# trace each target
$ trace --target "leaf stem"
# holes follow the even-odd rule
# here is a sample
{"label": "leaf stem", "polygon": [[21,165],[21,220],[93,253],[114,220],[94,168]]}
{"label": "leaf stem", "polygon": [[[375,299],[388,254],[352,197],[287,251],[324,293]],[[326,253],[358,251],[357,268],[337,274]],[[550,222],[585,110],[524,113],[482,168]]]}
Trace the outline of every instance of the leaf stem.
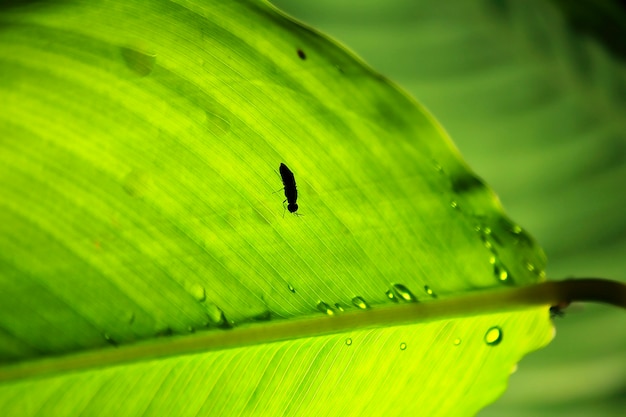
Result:
{"label": "leaf stem", "polygon": [[404,325],[507,311],[520,310],[545,306],[548,320],[548,306],[566,304],[576,301],[589,301],[605,303],[626,309],[626,284],[605,279],[585,278],[551,282],[545,282],[527,286],[505,289],[481,291],[460,296],[419,303],[398,304],[332,315],[319,315],[298,319],[277,320],[268,322],[242,325],[230,330],[214,330],[183,336],[176,336],[131,344],[42,359],[36,359],[0,367],[0,382],[24,379],[124,364],[167,357],[211,351],[332,334],[361,329]]}

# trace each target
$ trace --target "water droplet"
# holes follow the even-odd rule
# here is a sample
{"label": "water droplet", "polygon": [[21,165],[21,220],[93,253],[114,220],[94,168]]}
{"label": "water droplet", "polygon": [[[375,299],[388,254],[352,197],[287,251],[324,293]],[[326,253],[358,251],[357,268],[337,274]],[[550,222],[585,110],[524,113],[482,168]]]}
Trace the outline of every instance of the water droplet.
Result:
{"label": "water droplet", "polygon": [[535,270],[535,266],[531,263],[527,261],[526,261],[525,265],[527,270],[530,272],[536,271]]}
{"label": "water droplet", "polygon": [[206,311],[209,322],[208,324],[225,329],[233,328],[234,323],[228,320],[225,315],[223,311],[216,305],[212,303],[208,303],[206,306]]}
{"label": "water droplet", "polygon": [[427,285],[426,286],[425,284],[424,289],[428,295],[429,295],[433,298],[437,298],[437,296],[431,288]]}
{"label": "water droplet", "polygon": [[532,238],[526,233],[522,227],[514,223],[506,217],[502,216],[498,220],[494,227],[513,236],[513,243],[516,245],[530,246],[533,245]]}
{"label": "water droplet", "polygon": [[497,279],[501,281],[506,281],[508,278],[508,272],[503,268],[497,265],[494,265],[494,275],[495,273]]}
{"label": "water droplet", "polygon": [[352,344],[352,340],[351,338],[347,338],[345,342],[347,344],[345,345],[350,345]]}
{"label": "water droplet", "polygon": [[209,321],[209,324],[217,325],[221,325],[224,320],[224,315],[221,309],[216,305],[212,303],[208,303],[206,306],[206,310]]}
{"label": "water droplet", "polygon": [[481,233],[480,238],[484,245],[487,249],[492,249],[493,245],[492,244],[489,240],[488,235]]}
{"label": "water droplet", "polygon": [[393,284],[392,287],[397,297],[402,300],[408,302],[417,302],[417,299],[413,294],[408,288],[401,284]]}
{"label": "water droplet", "polygon": [[482,228],[483,232],[487,235],[491,234],[491,228],[487,227],[483,227],[485,228]]}
{"label": "water droplet", "polygon": [[345,311],[343,307],[338,303],[335,303],[335,307],[339,312],[343,312]]}
{"label": "water droplet", "polygon": [[137,48],[125,47],[121,47],[121,54],[128,68],[140,76],[146,76],[152,72],[155,66],[156,60],[156,54],[145,51],[141,51],[138,49],[147,49],[141,47]]}
{"label": "water droplet", "polygon": [[296,291],[294,287],[290,284],[288,284],[288,287],[289,291],[293,292],[291,293],[296,293]]}
{"label": "water droplet", "polygon": [[319,311],[328,315],[334,315],[334,311],[329,305],[322,301],[319,301],[317,305],[317,308]]}
{"label": "water droplet", "polygon": [[357,297],[359,296],[352,298],[352,302],[357,308],[362,309],[367,309],[370,307],[365,300],[361,297]]}
{"label": "water droplet", "polygon": [[458,205],[457,201],[453,201],[455,200],[451,201],[450,206],[454,209],[458,209]]}
{"label": "water droplet", "polygon": [[392,302],[397,303],[399,302],[398,297],[397,298],[392,290],[387,290],[386,293],[386,295]]}
{"label": "water droplet", "polygon": [[190,289],[190,292],[193,296],[198,302],[202,302],[206,300],[206,291],[204,287],[202,285],[198,284],[193,284]]}
{"label": "water droplet", "polygon": [[461,340],[460,338],[456,338],[453,343],[455,346],[459,346],[461,344]]}
{"label": "water droplet", "polygon": [[405,350],[407,348],[407,344],[405,343],[401,343],[400,345],[400,349],[403,350]]}
{"label": "water droplet", "polygon": [[493,263],[492,262],[494,275],[497,281],[504,284],[513,284],[513,280],[511,275],[506,268],[501,262],[496,259]]}
{"label": "water droplet", "polygon": [[487,331],[484,338],[486,344],[492,346],[498,345],[502,340],[503,335],[501,330],[498,326],[494,326],[487,330]]}

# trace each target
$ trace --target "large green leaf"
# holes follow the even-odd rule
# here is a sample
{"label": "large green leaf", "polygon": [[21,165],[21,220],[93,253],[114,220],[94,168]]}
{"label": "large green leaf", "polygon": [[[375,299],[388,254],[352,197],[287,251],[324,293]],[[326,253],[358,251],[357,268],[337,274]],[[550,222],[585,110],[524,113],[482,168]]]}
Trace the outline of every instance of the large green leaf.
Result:
{"label": "large green leaf", "polygon": [[[424,109],[345,50],[258,1],[119,1],[24,6],[4,11],[0,28],[0,96],[7,105],[0,118],[0,300],[0,408],[9,415],[253,415],[397,415],[413,412],[429,415],[472,415],[504,390],[509,373],[524,354],[545,345],[552,336],[546,306],[474,316],[462,310],[426,317],[447,298],[481,290],[541,282],[546,259],[527,233],[504,215],[495,195],[466,166],[443,130]],[[291,167],[299,188],[299,217],[284,212],[279,163]]]}

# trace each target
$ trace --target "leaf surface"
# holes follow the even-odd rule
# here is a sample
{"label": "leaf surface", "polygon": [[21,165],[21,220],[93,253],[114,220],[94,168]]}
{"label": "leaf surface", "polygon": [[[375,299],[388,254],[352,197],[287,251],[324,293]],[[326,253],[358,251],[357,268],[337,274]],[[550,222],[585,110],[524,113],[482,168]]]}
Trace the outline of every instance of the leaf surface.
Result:
{"label": "leaf surface", "polygon": [[[0,28],[0,93],[8,105],[0,117],[0,298],[0,357],[5,369],[41,370],[49,366],[57,371],[39,378],[5,380],[0,386],[0,409],[18,415],[398,415],[413,411],[430,415],[471,415],[502,393],[510,370],[525,353],[545,345],[552,336],[546,308],[410,324],[401,323],[329,334],[312,324],[311,336],[281,340],[280,322],[321,315],[319,322],[356,311],[411,302],[431,302],[480,290],[542,281],[545,256],[526,232],[505,216],[493,192],[467,168],[444,131],[423,108],[344,49],[261,2],[167,1],[105,1],[34,5],[6,10]],[[156,360],[150,353],[174,340],[199,341],[210,333],[217,344],[193,355],[184,350]],[[299,217],[284,212],[282,183],[277,169],[283,162],[293,171],[298,189]],[[116,366],[66,367],[69,358],[112,356],[120,358]],[[236,338],[240,329],[261,329],[262,336],[252,344]],[[146,357],[129,359],[127,346],[144,345]]]}

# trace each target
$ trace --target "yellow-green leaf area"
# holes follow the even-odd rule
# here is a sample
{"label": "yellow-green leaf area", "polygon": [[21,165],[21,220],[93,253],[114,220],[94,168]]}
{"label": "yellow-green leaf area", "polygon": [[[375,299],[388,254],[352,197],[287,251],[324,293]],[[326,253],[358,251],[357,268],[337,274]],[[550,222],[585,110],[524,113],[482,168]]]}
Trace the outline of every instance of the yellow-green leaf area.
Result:
{"label": "yellow-green leaf area", "polygon": [[[420,105],[340,46],[258,1],[145,1],[133,0],[26,5],[5,10],[0,19],[0,95],[5,105],[0,121],[0,364],[38,368],[84,352],[107,352],[140,343],[148,347],[213,332],[219,343],[209,351],[86,369],[67,369],[32,379],[11,379],[0,383],[0,409],[18,415],[401,415],[418,411],[430,415],[471,415],[503,391],[511,368],[525,353],[545,345],[551,336],[547,308],[347,331],[278,341],[276,323],[311,316],[332,316],[415,302],[431,302],[484,289],[523,285],[543,280],[545,256],[525,230],[505,216],[494,193],[466,167],[446,133]],[[241,328],[261,328],[270,343],[219,345],[220,337]],[[287,211],[279,164],[284,163],[293,172],[298,192],[296,215]]]}

